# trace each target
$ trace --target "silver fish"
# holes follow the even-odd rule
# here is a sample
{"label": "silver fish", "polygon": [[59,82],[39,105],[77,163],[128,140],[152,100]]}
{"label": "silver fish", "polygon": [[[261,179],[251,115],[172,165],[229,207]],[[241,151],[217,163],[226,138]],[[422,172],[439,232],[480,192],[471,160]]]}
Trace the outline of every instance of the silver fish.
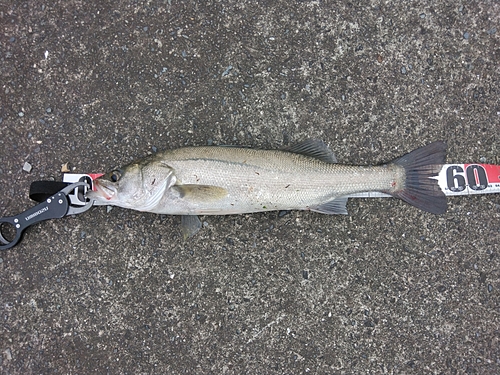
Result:
{"label": "silver fish", "polygon": [[136,210],[161,214],[186,215],[186,223],[199,227],[199,222],[188,221],[190,216],[199,215],[224,215],[276,210],[309,210],[326,214],[347,214],[346,203],[348,194],[374,191],[387,193],[403,200],[425,211],[440,215],[446,211],[447,202],[435,179],[445,161],[446,143],[435,142],[412,152],[390,163],[378,166],[354,166],[337,164],[334,154],[321,140],[307,140],[296,145],[280,150],[265,150],[225,146],[189,147],[160,152],[110,172],[95,180],[95,190],[86,195],[98,205],[113,205]]}

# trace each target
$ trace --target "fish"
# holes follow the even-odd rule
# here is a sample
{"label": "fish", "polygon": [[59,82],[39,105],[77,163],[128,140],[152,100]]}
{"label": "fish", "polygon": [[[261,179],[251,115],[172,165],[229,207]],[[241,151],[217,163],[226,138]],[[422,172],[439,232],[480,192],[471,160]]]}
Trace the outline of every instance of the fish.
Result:
{"label": "fish", "polygon": [[108,172],[94,181],[94,190],[86,194],[96,205],[112,205],[139,211],[182,216],[184,237],[189,237],[202,226],[196,215],[227,215],[282,210],[308,210],[324,214],[346,214],[347,195],[362,192],[382,192],[402,200],[426,212],[441,214],[447,210],[447,199],[439,187],[436,178],[446,158],[446,143],[441,141],[430,143],[386,164],[374,166],[362,166],[339,164],[333,152],[322,140],[308,139],[291,146],[275,150],[269,150],[229,146],[210,146],[186,147],[159,152]]}

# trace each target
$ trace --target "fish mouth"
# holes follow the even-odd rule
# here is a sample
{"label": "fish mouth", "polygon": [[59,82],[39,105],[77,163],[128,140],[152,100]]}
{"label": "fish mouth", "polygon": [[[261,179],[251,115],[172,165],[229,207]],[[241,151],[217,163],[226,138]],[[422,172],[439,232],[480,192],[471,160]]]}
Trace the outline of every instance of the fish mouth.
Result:
{"label": "fish mouth", "polygon": [[87,198],[96,201],[104,202],[108,202],[112,200],[116,195],[116,188],[112,186],[107,186],[106,182],[101,180],[101,181],[97,179],[93,181],[93,191],[87,192]]}

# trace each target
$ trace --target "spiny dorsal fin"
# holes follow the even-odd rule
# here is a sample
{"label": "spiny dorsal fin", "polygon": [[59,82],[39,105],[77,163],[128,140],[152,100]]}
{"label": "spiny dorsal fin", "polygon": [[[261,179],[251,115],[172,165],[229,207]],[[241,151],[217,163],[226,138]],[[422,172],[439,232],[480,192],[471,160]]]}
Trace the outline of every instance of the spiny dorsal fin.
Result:
{"label": "spiny dorsal fin", "polygon": [[325,162],[330,163],[337,163],[337,160],[334,154],[331,150],[323,141],[315,139],[308,139],[293,145],[289,146],[283,149],[285,151],[300,154],[318,159]]}
{"label": "spiny dorsal fin", "polygon": [[171,188],[177,191],[182,199],[193,201],[206,202],[210,202],[217,201],[225,197],[228,193],[226,189],[217,186],[203,185],[189,184],[184,185],[176,185]]}

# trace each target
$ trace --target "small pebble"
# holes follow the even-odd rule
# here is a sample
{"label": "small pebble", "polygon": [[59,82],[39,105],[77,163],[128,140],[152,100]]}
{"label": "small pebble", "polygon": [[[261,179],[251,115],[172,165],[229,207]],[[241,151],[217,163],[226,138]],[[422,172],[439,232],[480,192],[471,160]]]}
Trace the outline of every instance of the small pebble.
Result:
{"label": "small pebble", "polygon": [[233,68],[232,64],[231,66],[230,64],[224,71],[222,74],[222,77],[224,77],[228,75],[229,73]]}
{"label": "small pebble", "polygon": [[19,118],[20,117],[24,117],[24,111],[23,113],[22,111],[18,113]]}
{"label": "small pebble", "polygon": [[50,114],[52,111],[52,110],[49,106],[46,110],[46,113]]}
{"label": "small pebble", "polygon": [[406,74],[407,71],[405,67],[402,67],[401,69],[401,73],[404,74]]}
{"label": "small pebble", "polygon": [[493,286],[490,284],[488,284],[488,288],[487,286],[488,290],[488,292],[490,292],[491,293],[493,289]]}
{"label": "small pebble", "polygon": [[106,211],[107,213],[111,212],[111,211],[113,208],[114,207],[109,205],[107,206],[106,207]]}
{"label": "small pebble", "polygon": [[61,173],[69,173],[70,171],[69,163],[65,163],[61,165]]}
{"label": "small pebble", "polygon": [[23,166],[23,171],[28,172],[26,173],[30,173],[32,169],[32,167],[30,163],[26,162],[25,162]]}
{"label": "small pebble", "polygon": [[156,146],[152,146],[152,152],[155,153],[157,152],[157,147]]}
{"label": "small pebble", "polygon": [[420,16],[421,19],[423,19],[427,16],[426,15],[425,13],[421,13]]}
{"label": "small pebble", "polygon": [[466,31],[463,35],[463,38],[467,40],[470,38],[470,34],[467,32]]}

